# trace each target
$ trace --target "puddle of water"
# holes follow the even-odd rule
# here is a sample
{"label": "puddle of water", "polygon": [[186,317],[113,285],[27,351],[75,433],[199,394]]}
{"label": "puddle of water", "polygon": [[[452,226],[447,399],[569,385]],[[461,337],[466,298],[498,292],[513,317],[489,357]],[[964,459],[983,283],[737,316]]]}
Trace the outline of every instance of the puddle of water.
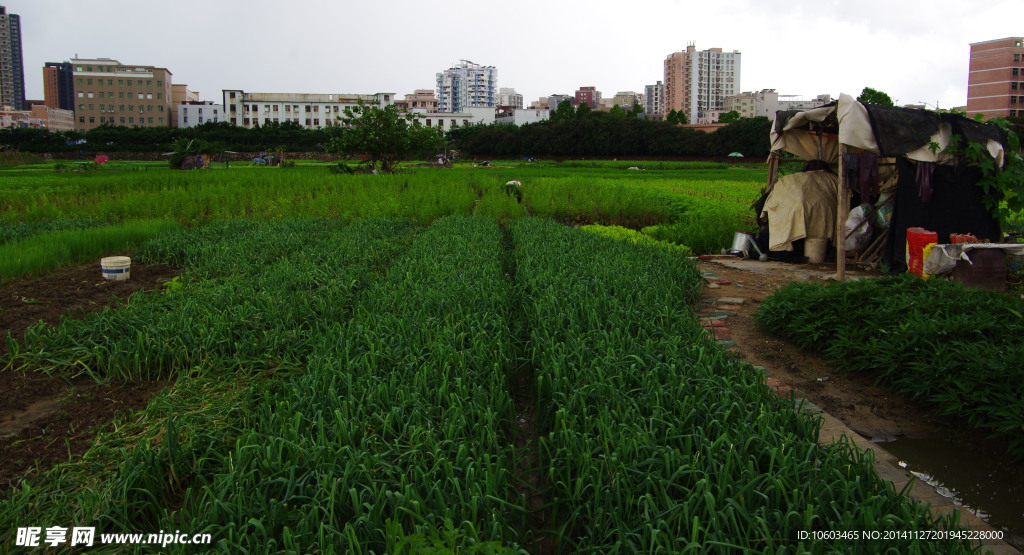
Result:
{"label": "puddle of water", "polygon": [[934,486],[941,494],[951,497],[996,528],[1000,528],[1019,538],[1024,538],[1024,466],[1010,462],[1005,458],[956,441],[940,439],[913,439],[901,438],[881,446],[900,459],[902,465],[922,480]]}
{"label": "puddle of water", "polygon": [[47,416],[56,411],[59,405],[60,397],[55,397],[38,401],[31,404],[24,410],[8,415],[4,415],[0,420],[0,437],[15,435],[34,421]]}

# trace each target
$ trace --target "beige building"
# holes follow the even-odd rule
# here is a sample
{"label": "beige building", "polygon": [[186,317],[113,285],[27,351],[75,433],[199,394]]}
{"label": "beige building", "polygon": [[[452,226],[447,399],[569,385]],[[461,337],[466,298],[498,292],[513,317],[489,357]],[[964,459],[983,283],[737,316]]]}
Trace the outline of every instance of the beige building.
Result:
{"label": "beige building", "polygon": [[71,60],[74,76],[76,130],[85,131],[104,124],[119,126],[164,127],[171,125],[171,81],[172,75],[169,70],[152,66],[126,65],[110,58],[82,59],[76,58]]}
{"label": "beige building", "polygon": [[684,113],[689,123],[710,123],[724,110],[726,97],[737,95],[740,85],[741,55],[739,51],[725,52],[720,48],[697,51],[695,45],[689,44],[685,52],[676,52],[668,55],[664,63],[664,98],[663,109],[666,114],[673,110]]}
{"label": "beige building", "polygon": [[179,127],[179,106],[198,103],[200,102],[198,92],[189,90],[187,84],[172,84],[171,101],[172,105],[171,114],[171,127]]}
{"label": "beige building", "polygon": [[55,132],[75,130],[75,115],[73,111],[56,108],[51,108],[43,104],[33,104],[31,107],[31,116],[33,120],[37,120],[41,122],[41,126]]}
{"label": "beige building", "polygon": [[411,112],[434,113],[438,112],[439,101],[436,97],[433,90],[429,89],[416,89],[413,94],[408,94],[404,95],[404,100],[397,100],[393,103],[400,111]]}
{"label": "beige building", "polygon": [[338,117],[343,116],[345,107],[356,107],[360,102],[369,103],[377,103],[381,107],[395,104],[395,93],[355,94],[307,94],[285,93],[249,93],[237,90],[223,90],[223,103],[226,121],[235,125],[247,128],[274,123],[294,122],[306,129],[312,129],[338,125]]}

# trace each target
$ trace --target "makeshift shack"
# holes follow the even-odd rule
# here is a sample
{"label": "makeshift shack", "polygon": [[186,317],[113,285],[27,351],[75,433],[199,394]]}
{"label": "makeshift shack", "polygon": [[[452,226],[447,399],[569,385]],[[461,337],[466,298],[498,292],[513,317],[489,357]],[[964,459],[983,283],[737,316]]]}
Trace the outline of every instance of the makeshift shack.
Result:
{"label": "makeshift shack", "polygon": [[[953,114],[914,109],[862,104],[846,94],[831,104],[807,111],[779,111],[770,135],[771,147],[767,188],[769,195],[777,180],[782,151],[789,152],[804,160],[822,160],[828,162],[838,176],[834,244],[837,255],[837,278],[842,280],[845,274],[847,225],[852,201],[865,205],[868,220],[891,207],[891,217],[884,222],[887,230],[878,230],[854,260],[884,264],[894,272],[906,271],[906,241],[908,228],[922,227],[937,233],[937,243],[949,243],[949,234],[968,234],[998,242],[1002,239],[998,223],[985,205],[983,188],[977,184],[982,175],[978,167],[946,150],[955,139],[963,146],[977,142],[1001,168],[1004,158],[1005,140],[999,128]],[[890,196],[883,195],[883,188],[890,188]]]}

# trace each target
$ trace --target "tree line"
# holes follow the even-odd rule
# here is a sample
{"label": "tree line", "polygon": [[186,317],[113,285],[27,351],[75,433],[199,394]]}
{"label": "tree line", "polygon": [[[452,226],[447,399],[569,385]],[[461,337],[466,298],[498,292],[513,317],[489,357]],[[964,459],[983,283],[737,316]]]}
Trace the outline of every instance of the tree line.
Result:
{"label": "tree line", "polygon": [[464,156],[507,157],[539,156],[568,157],[675,157],[726,156],[737,151],[748,157],[767,157],[769,153],[769,137],[771,122],[765,117],[741,118],[711,133],[685,127],[666,121],[649,120],[621,111],[604,112],[580,109],[573,117],[561,117],[556,109],[550,120],[519,126],[503,124],[467,126],[450,130],[449,137],[454,147]]}

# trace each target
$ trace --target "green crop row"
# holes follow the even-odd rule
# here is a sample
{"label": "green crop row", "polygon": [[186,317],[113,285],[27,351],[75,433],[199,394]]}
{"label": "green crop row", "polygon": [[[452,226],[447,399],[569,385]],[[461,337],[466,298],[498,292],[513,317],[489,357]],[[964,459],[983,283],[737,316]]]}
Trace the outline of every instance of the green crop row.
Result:
{"label": "green crop row", "polygon": [[601,237],[537,218],[514,218],[505,232],[491,219],[457,215],[439,219],[427,229],[407,221],[276,220],[223,222],[162,235],[142,246],[140,257],[184,266],[183,278],[154,294],[134,296],[129,304],[72,322],[30,329],[24,346],[12,345],[12,365],[29,372],[89,373],[101,381],[131,377],[171,377],[176,381],[132,422],[119,422],[84,457],[24,483],[0,504],[0,530],[25,524],[95,526],[103,533],[181,529],[214,535],[217,550],[235,552],[506,553],[548,549],[554,552],[612,553],[738,550],[762,552],[906,550],[922,546],[905,543],[800,542],[798,532],[818,530],[911,530],[953,526],[953,517],[936,518],[900,496],[874,474],[870,459],[850,445],[823,448],[816,443],[818,422],[769,391],[760,375],[706,339],[690,308],[701,288],[695,265],[670,249]]}
{"label": "green crop row", "polygon": [[1006,440],[1013,457],[1024,458],[1024,350],[1024,300],[990,291],[964,289],[958,284],[933,279],[922,280],[910,275],[891,278],[847,282],[828,285],[793,283],[782,288],[764,302],[755,317],[764,329],[833,358],[839,366],[851,371],[871,373],[881,382],[964,424],[966,429],[979,429]]}
{"label": "green crop row", "polygon": [[[578,553],[703,552],[728,550],[766,552],[881,552],[887,550],[931,549],[908,540],[882,542],[798,541],[800,530],[914,530],[951,525],[949,520],[932,517],[921,505],[909,503],[873,473],[870,459],[848,445],[818,446],[818,423],[804,413],[795,412],[763,385],[763,376],[702,338],[702,332],[689,309],[698,291],[696,270],[664,249],[646,247],[622,248],[624,244],[577,232],[550,222],[530,218],[511,224],[517,277],[530,336],[529,356],[536,379],[542,427],[539,448],[549,521],[557,551]],[[957,550],[965,546],[944,543],[935,550]]]}
{"label": "green crop row", "polygon": [[166,220],[135,220],[104,226],[93,226],[77,223],[62,229],[60,224],[55,224],[57,230],[32,234],[23,239],[0,244],[0,282],[28,275],[43,273],[61,265],[78,263],[120,250],[125,250],[142,241],[178,226],[177,222]]}

